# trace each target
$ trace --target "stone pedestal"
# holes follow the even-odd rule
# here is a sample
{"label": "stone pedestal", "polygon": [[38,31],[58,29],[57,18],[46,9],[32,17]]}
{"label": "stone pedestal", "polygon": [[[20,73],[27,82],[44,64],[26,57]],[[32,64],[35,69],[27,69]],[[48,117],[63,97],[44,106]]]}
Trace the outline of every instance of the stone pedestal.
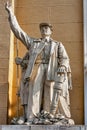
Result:
{"label": "stone pedestal", "polygon": [[0,128],[0,130],[87,130],[87,126],[81,125],[69,126],[65,126],[51,125],[33,125],[29,126],[23,125],[1,125]]}

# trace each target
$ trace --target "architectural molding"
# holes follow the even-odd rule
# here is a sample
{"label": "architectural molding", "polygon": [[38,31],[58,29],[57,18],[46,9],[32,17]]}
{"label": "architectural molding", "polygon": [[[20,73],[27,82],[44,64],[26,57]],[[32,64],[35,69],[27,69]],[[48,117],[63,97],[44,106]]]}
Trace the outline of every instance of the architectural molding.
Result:
{"label": "architectural molding", "polygon": [[87,124],[87,0],[83,0],[83,29],[84,43],[84,122],[86,126]]}

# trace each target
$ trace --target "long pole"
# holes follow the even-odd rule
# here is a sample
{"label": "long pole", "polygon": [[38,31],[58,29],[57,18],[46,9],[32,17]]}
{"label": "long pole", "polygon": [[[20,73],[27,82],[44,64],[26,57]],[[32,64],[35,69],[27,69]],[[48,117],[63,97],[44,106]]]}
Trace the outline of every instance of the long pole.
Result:
{"label": "long pole", "polygon": [[[17,92],[18,94],[19,88],[19,67],[20,66],[16,65],[16,76],[17,74],[16,80]],[[16,54],[17,58],[19,54],[19,48],[18,39],[16,39]],[[19,117],[19,97],[17,93],[17,117]]]}

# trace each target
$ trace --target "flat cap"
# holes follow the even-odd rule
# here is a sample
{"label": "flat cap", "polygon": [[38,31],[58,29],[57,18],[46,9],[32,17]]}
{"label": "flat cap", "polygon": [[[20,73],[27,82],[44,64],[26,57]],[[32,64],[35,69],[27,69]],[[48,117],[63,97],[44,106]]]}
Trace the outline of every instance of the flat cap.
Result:
{"label": "flat cap", "polygon": [[41,23],[39,24],[39,28],[40,28],[44,26],[49,26],[52,30],[52,25],[49,23]]}

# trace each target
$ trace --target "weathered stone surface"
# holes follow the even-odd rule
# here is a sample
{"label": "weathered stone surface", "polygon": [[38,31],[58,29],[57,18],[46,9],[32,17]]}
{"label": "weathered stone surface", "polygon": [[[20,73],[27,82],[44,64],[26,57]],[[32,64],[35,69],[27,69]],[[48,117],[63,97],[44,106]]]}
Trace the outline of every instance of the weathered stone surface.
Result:
{"label": "weathered stone surface", "polygon": [[85,125],[82,126],[83,125],[70,126],[65,126],[51,125],[33,125],[29,126],[21,125],[1,125],[0,128],[0,130],[87,130],[87,126],[83,126]]}
{"label": "weathered stone surface", "polygon": [[2,126],[2,130],[30,130],[30,126],[20,125],[22,126],[18,125],[5,125],[7,126]]}
{"label": "weathered stone surface", "polygon": [[31,126],[31,130],[85,130],[85,125],[84,127],[80,126],[66,126],[68,127],[64,126],[52,125],[47,126],[46,125],[42,126]]}

